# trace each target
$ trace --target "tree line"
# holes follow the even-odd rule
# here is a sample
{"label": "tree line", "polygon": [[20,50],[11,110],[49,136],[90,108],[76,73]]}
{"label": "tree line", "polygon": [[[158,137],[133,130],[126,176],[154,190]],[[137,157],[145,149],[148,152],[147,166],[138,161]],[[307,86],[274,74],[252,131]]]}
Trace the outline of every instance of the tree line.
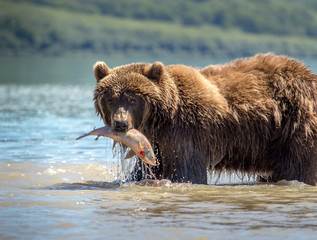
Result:
{"label": "tree line", "polygon": [[0,55],[17,54],[33,54],[62,55],[66,53],[80,52],[99,53],[122,53],[171,54],[205,55],[221,57],[247,56],[259,52],[265,52],[272,51],[278,53],[296,56],[317,56],[317,46],[316,42],[317,28],[317,2],[313,0],[268,0],[264,1],[256,0],[173,0],[92,0],[88,1],[82,0],[1,0],[0,5]]}
{"label": "tree line", "polygon": [[243,31],[253,33],[264,33],[286,35],[305,35],[314,37],[317,36],[317,1],[313,0],[238,0],[240,1],[232,0],[176,0],[172,1],[168,0],[99,0],[89,0],[91,1],[77,0],[68,1],[62,0],[13,0],[16,2],[31,2],[38,5],[43,5],[59,9],[64,9],[91,14],[99,13],[103,15],[142,20],[149,20],[169,22],[195,26],[208,25],[215,25],[226,29],[237,28]]}

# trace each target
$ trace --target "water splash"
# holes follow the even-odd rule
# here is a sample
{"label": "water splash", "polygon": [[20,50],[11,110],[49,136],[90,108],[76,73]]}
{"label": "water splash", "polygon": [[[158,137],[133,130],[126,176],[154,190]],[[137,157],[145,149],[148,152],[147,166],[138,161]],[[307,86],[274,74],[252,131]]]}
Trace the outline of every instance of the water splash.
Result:
{"label": "water splash", "polygon": [[112,150],[113,154],[113,161],[116,162],[117,170],[117,179],[122,181],[124,182],[128,182],[132,181],[133,177],[132,173],[137,161],[137,158],[135,157],[129,159],[125,159],[126,153],[128,152],[129,148],[120,143],[117,143],[113,148]]}
{"label": "water splash", "polygon": [[249,185],[254,184],[257,182],[257,177],[255,173],[246,173],[235,171],[223,171],[207,170],[207,184],[212,185],[230,185],[241,184],[245,184]]}

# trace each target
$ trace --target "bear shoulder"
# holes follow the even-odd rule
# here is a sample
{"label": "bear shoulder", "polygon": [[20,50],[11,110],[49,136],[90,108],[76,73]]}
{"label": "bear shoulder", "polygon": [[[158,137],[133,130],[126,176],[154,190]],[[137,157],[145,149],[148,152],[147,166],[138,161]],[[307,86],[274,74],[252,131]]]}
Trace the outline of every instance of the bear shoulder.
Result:
{"label": "bear shoulder", "polygon": [[201,74],[199,70],[189,66],[181,65],[170,65],[166,66],[166,70],[169,76],[174,82],[176,86],[178,91],[179,103],[180,107],[185,110],[207,114],[211,114],[207,109],[211,110],[210,106],[214,106],[213,110],[213,114],[218,115],[222,115],[226,114],[228,110],[228,106],[227,101],[224,97],[220,92],[217,86]]}

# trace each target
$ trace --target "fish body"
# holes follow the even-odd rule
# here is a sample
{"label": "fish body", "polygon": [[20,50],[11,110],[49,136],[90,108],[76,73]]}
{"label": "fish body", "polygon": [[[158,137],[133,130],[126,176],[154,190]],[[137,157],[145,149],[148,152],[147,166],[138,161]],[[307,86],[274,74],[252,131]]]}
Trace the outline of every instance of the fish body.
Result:
{"label": "fish body", "polygon": [[90,135],[97,135],[96,141],[100,136],[112,138],[116,142],[121,142],[132,149],[127,153],[126,158],[130,158],[134,156],[134,155],[138,155],[144,162],[154,166],[158,165],[158,162],[156,160],[155,155],[151,146],[148,140],[142,133],[135,129],[131,129],[126,132],[117,132],[113,130],[111,126],[105,126],[100,128],[92,130],[92,131],[81,136],[76,139],[77,140]]}

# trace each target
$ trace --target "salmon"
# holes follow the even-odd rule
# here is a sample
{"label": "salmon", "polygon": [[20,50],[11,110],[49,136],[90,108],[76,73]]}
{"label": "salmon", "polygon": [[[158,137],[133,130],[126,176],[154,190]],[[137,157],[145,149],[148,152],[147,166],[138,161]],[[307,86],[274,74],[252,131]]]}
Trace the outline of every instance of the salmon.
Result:
{"label": "salmon", "polygon": [[93,130],[75,139],[77,140],[83,138],[90,135],[97,135],[96,141],[101,136],[110,138],[114,139],[114,143],[119,142],[123,143],[131,149],[126,155],[126,159],[130,158],[136,155],[143,161],[148,164],[153,166],[157,166],[159,164],[156,159],[154,152],[149,141],[142,133],[135,129],[131,129],[126,132],[117,132],[113,130],[111,126],[106,126]]}

